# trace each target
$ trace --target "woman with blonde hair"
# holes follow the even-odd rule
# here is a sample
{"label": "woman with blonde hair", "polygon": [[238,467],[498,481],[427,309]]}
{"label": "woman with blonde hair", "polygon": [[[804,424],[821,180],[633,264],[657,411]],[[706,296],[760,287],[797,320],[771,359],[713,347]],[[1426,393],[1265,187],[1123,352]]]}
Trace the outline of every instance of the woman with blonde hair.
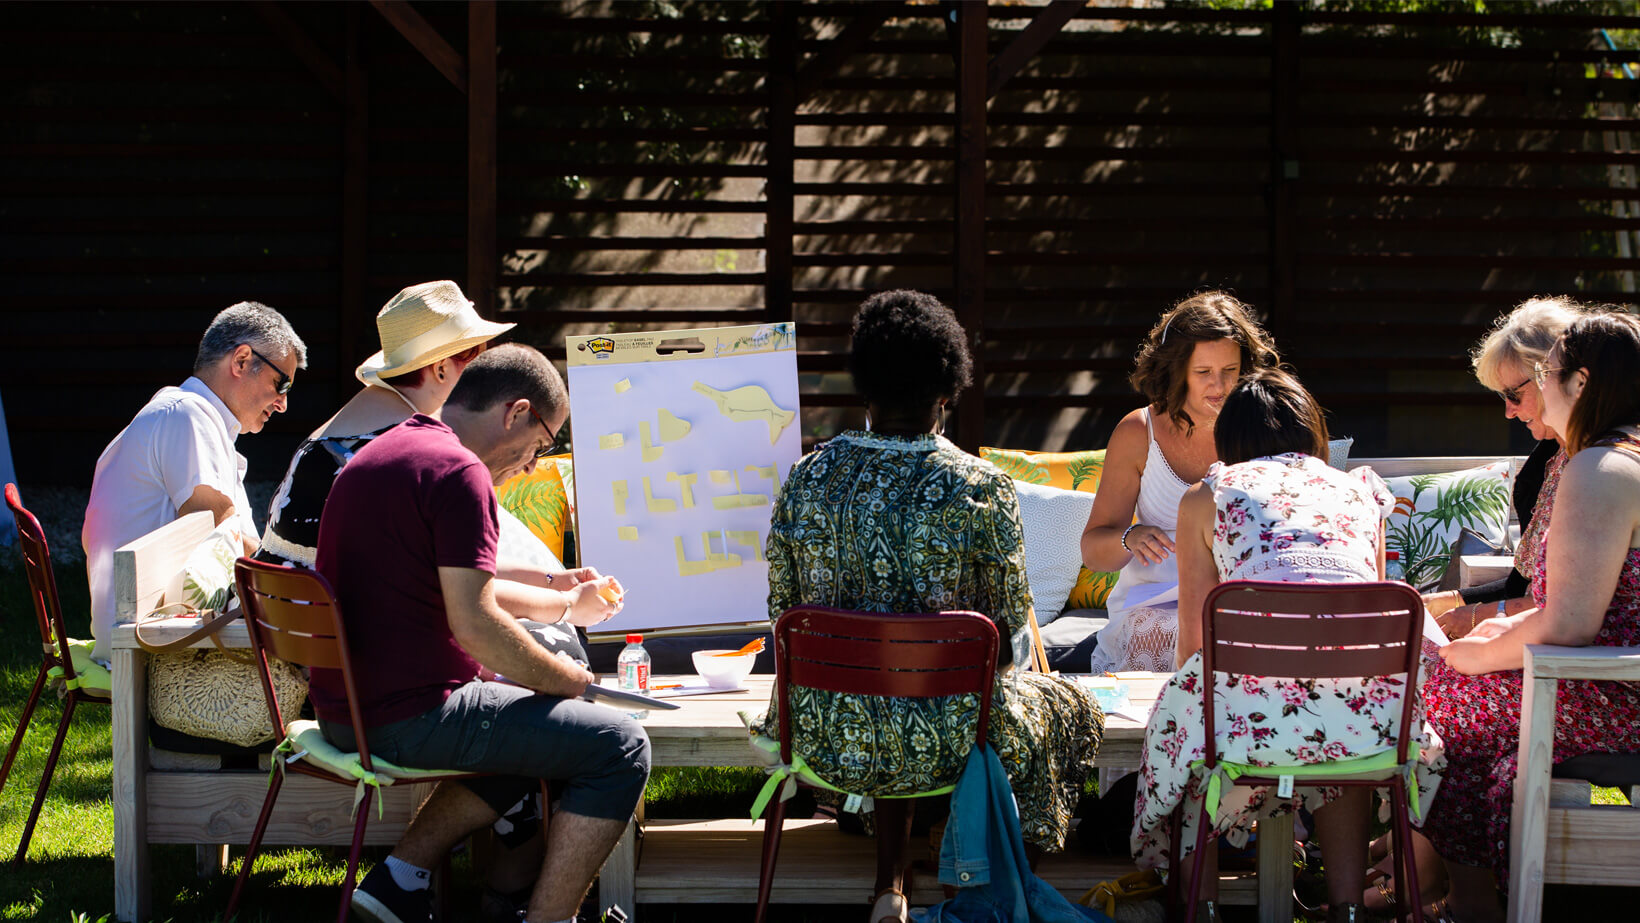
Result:
{"label": "woman with blonde hair", "polygon": [[1082,562],[1092,571],[1121,571],[1108,600],[1109,623],[1100,633],[1092,664],[1093,672],[1122,670],[1173,671],[1178,623],[1178,570],[1173,554],[1179,502],[1187,488],[1200,481],[1217,458],[1213,424],[1227,395],[1244,373],[1277,366],[1281,360],[1273,343],[1246,306],[1228,293],[1213,291],[1186,298],[1161,316],[1140,347],[1130,382],[1148,403],[1126,415],[1116,426],[1108,445],[1101,482],[1081,542]]}
{"label": "woman with blonde hair", "polygon": [[1484,618],[1516,613],[1532,607],[1526,591],[1534,575],[1537,547],[1548,524],[1554,496],[1566,458],[1559,435],[1545,422],[1541,395],[1531,374],[1533,363],[1542,360],[1569,325],[1589,309],[1565,296],[1529,299],[1498,320],[1489,334],[1472,350],[1472,363],[1477,380],[1502,398],[1506,417],[1520,420],[1539,442],[1514,478],[1513,501],[1522,532],[1515,554],[1515,567],[1507,576],[1480,586],[1425,595],[1425,604],[1451,638],[1462,637]]}
{"label": "woman with blonde hair", "polygon": [[[1503,919],[1497,891],[1508,873],[1511,799],[1517,768],[1524,651],[1527,645],[1640,646],[1640,319],[1620,312],[1602,312],[1576,319],[1546,356],[1532,364],[1533,381],[1540,394],[1544,421],[1563,437],[1567,458],[1547,531],[1536,549],[1537,565],[1530,589],[1533,607],[1512,615],[1486,619],[1465,637],[1447,644],[1423,688],[1427,719],[1447,744],[1448,774],[1422,829],[1446,863],[1451,880],[1450,908],[1460,923]],[[1553,759],[1558,763],[1591,752],[1640,752],[1640,688],[1621,682],[1561,680],[1555,711]]]}

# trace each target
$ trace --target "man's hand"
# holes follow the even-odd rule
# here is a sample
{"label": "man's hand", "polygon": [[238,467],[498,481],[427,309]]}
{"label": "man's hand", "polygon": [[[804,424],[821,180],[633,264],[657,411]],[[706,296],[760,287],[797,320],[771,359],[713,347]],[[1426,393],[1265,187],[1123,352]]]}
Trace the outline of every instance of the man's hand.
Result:
{"label": "man's hand", "polygon": [[551,655],[523,630],[516,619],[499,606],[495,600],[493,575],[476,569],[440,566],[438,570],[449,626],[458,644],[479,664],[519,685],[556,696],[575,697],[582,695],[594,676],[574,663]]}
{"label": "man's hand", "polygon": [[564,620],[579,627],[590,627],[601,623],[617,614],[624,606],[624,590],[614,577],[597,577],[580,583],[565,592],[570,604]]}
{"label": "man's hand", "polygon": [[583,583],[600,579],[602,576],[596,568],[590,567],[581,567],[550,575],[551,584],[556,588],[566,589]]}

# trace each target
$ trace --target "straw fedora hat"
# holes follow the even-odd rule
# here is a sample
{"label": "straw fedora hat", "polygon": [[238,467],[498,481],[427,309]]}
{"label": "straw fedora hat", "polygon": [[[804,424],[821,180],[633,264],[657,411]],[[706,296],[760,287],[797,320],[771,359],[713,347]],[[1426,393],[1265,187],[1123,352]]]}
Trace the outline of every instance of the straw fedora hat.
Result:
{"label": "straw fedora hat", "polygon": [[355,376],[366,385],[384,385],[383,378],[415,370],[466,350],[512,329],[516,324],[490,322],[481,318],[456,284],[450,281],[434,281],[406,287],[393,297],[377,314],[377,326],[382,349],[358,366]]}

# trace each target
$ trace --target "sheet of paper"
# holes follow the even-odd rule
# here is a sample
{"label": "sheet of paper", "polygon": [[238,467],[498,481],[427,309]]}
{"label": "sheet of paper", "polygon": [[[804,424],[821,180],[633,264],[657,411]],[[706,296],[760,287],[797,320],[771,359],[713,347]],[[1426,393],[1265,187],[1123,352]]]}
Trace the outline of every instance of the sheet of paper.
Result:
{"label": "sheet of paper", "polygon": [[1440,627],[1436,619],[1425,610],[1424,617],[1423,637],[1439,647],[1445,646],[1449,641],[1445,633]]}
{"label": "sheet of paper", "polygon": [[712,687],[703,682],[693,682],[652,688],[650,695],[655,698],[666,698],[684,696],[715,694],[744,693],[749,691],[747,687],[741,686],[726,688]]}
{"label": "sheet of paper", "polygon": [[588,684],[583,699],[618,708],[649,707],[667,710],[675,710],[682,707],[674,703],[661,701],[653,697],[598,684]]}

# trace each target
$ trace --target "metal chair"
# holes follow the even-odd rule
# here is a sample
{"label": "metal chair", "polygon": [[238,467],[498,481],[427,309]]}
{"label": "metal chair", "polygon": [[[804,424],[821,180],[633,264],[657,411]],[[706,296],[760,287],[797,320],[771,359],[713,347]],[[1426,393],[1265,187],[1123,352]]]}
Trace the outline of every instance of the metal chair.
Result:
{"label": "metal chair", "polygon": [[23,507],[15,484],[7,483],[4,488],[5,499],[14,517],[41,643],[41,664],[0,771],[0,788],[2,792],[21,744],[48,680],[60,681],[66,689],[62,716],[13,862],[20,865],[24,860],[72,718],[81,703],[111,705],[111,696],[106,693],[88,690],[75,670],[65,623],[46,538],[37,518]]}
{"label": "metal chair", "polygon": [[[774,630],[780,755],[781,764],[792,766],[793,750],[788,690],[792,684],[833,692],[886,697],[925,698],[975,693],[980,701],[975,729],[975,746],[985,744],[999,645],[996,627],[990,619],[975,612],[948,612],[933,614],[876,614],[800,605],[787,611],[778,619]],[[785,816],[785,802],[776,796],[765,813],[761,869],[755,920],[761,923],[766,917]],[[881,859],[885,849],[898,850],[901,844],[889,844],[879,835],[877,847]]]}
{"label": "metal chair", "polygon": [[[1406,894],[1420,894],[1410,835],[1408,778],[1414,696],[1419,664],[1423,609],[1419,594],[1405,583],[1299,584],[1235,581],[1218,584],[1204,602],[1203,689],[1207,752],[1204,766],[1209,775],[1217,771],[1215,673],[1225,673],[1289,679],[1356,678],[1403,675],[1394,769],[1352,774],[1342,765],[1322,763],[1306,765],[1301,784],[1308,786],[1356,786],[1389,787],[1391,798],[1394,850]],[[1193,868],[1185,914],[1186,923],[1194,923],[1208,833],[1213,824],[1204,798],[1197,830]],[[1240,786],[1279,786],[1282,766],[1247,772],[1229,783]],[[1414,921],[1422,923],[1422,909],[1416,901],[1398,903],[1397,918],[1403,920],[1409,903]],[[1173,857],[1180,857],[1179,824],[1174,823]],[[1323,770],[1338,765],[1334,774]]]}
{"label": "metal chair", "polygon": [[[235,564],[236,586],[248,626],[255,660],[274,727],[283,740],[290,729],[274,691],[268,665],[269,656],[310,668],[334,669],[341,672],[361,765],[369,773],[375,772],[361,715],[343,621],[332,590],[322,576],[312,571],[263,563],[241,557]],[[274,772],[230,900],[223,919],[234,918],[287,771],[294,772],[354,788],[360,780],[299,761],[284,763],[283,770]],[[356,817],[337,923],[345,923],[356,883],[357,869],[374,790],[366,785],[355,809]],[[473,777],[476,773],[453,773],[417,776],[417,782],[436,782]]]}

